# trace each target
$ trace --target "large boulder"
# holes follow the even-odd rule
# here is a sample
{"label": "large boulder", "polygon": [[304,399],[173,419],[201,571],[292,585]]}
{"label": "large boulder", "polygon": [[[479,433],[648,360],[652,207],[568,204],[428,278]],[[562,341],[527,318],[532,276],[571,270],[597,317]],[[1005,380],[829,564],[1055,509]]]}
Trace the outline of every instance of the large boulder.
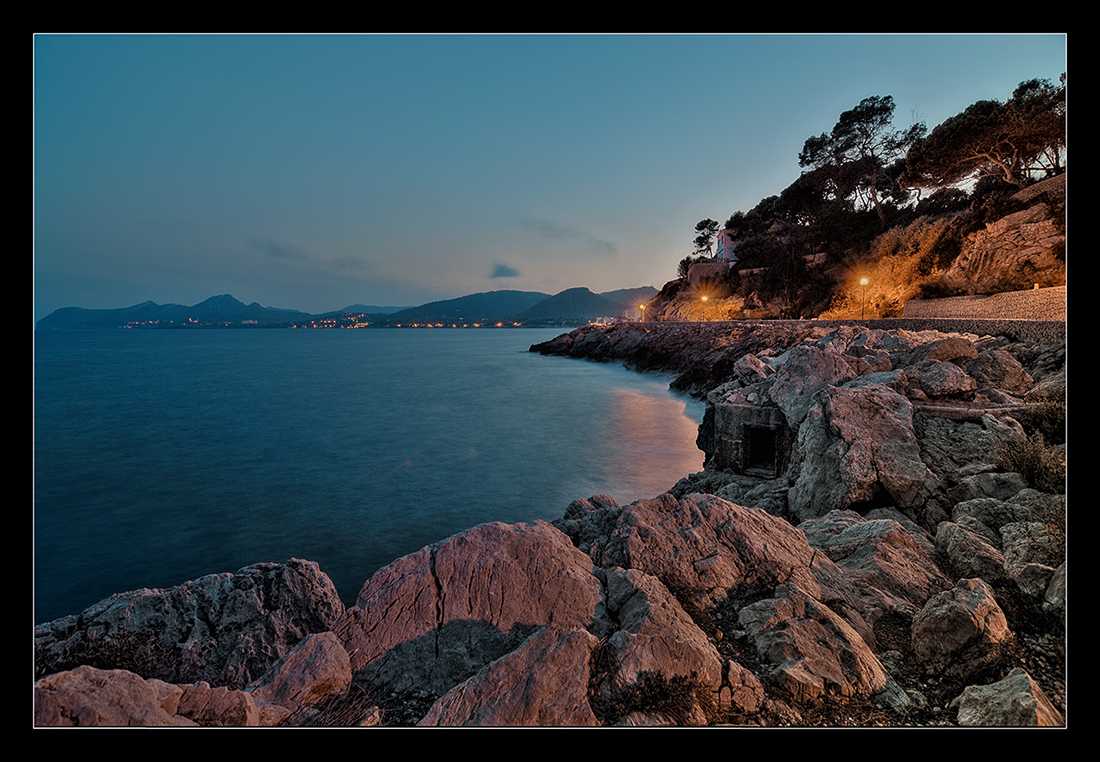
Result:
{"label": "large boulder", "polygon": [[93,727],[143,727],[154,726],[255,727],[260,725],[260,712],[249,692],[214,686],[204,681],[186,685],[171,684],[154,678],[146,680],[139,675],[123,669],[102,670],[85,665],[75,669],[51,674],[36,682],[34,687],[35,725],[45,727],[70,726]]}
{"label": "large boulder", "polygon": [[936,545],[946,562],[946,566],[959,576],[971,578],[981,578],[991,582],[998,582],[1005,578],[1004,563],[1004,556],[998,545],[999,538],[991,534],[989,529],[979,522],[963,518],[959,523],[942,521],[937,529]]}
{"label": "large boulder", "polygon": [[365,584],[355,604],[333,628],[351,658],[351,670],[361,680],[388,694],[418,691],[441,695],[478,673],[483,667],[511,652],[542,628],[589,629],[601,636],[608,631],[601,584],[593,574],[593,563],[559,530],[545,522],[511,525],[495,522],[478,526],[411,554],[378,571]]}
{"label": "large boulder", "polygon": [[1064,725],[1064,719],[1061,714],[1051,703],[1038,684],[1022,668],[1015,668],[1002,680],[985,686],[970,686],[951,704],[958,709],[958,724],[965,727],[1059,727]]}
{"label": "large boulder", "polygon": [[872,369],[864,363],[862,367],[857,359],[832,352],[827,352],[809,344],[793,348],[776,361],[776,370],[770,392],[771,399],[783,412],[790,428],[797,429],[810,410],[814,393],[828,386],[839,386]]}
{"label": "large boulder", "polygon": [[712,495],[696,493],[677,498],[667,492],[653,499],[637,501],[625,507],[608,507],[582,515],[575,513],[562,525],[599,565],[608,569],[616,567],[639,570],[659,579],[690,612],[708,612],[730,597],[740,598],[769,593],[781,582],[792,582],[812,595],[850,602],[858,609],[858,600],[843,571],[808,545],[804,534],[791,524],[760,509],[735,504]]}
{"label": "large boulder", "polygon": [[186,687],[180,699],[177,714],[202,726],[211,727],[256,727],[260,725],[261,713],[250,693],[242,690],[232,690],[224,686],[212,686],[203,680]]}
{"label": "large boulder", "polygon": [[931,596],[949,587],[950,583],[927,552],[932,544],[915,525],[906,526],[894,518],[867,519],[852,511],[834,511],[821,518],[802,522],[799,526],[812,546],[822,551],[841,568],[850,573],[855,587],[864,603],[863,616],[872,626],[884,615],[897,615],[910,622]]}
{"label": "large boulder", "polygon": [[113,595],[75,616],[67,617],[35,627],[36,672],[41,675],[85,665],[106,669],[125,669],[140,675],[176,683],[204,682],[239,690],[257,678],[309,634],[331,630],[345,609],[332,583],[315,562],[293,559],[283,564],[267,563],[245,567],[234,573],[209,575],[170,589],[146,589]]}
{"label": "large boulder", "polygon": [[797,464],[797,477],[788,495],[789,509],[801,519],[820,517],[833,510],[855,509],[891,505],[904,509],[920,509],[940,485],[938,479],[921,460],[919,447],[913,427],[912,405],[906,398],[883,386],[870,385],[862,388],[826,387],[815,394],[812,405],[799,431],[794,459]]}
{"label": "large boulder", "polygon": [[965,579],[959,581],[954,588],[934,596],[919,613],[912,626],[912,648],[917,661],[929,673],[966,679],[993,667],[1004,657],[1013,637],[1004,614],[995,599],[991,586],[981,579]]}
{"label": "large boulder", "polygon": [[260,724],[276,724],[316,704],[326,698],[343,694],[350,686],[352,678],[349,656],[333,632],[325,632],[308,636],[273,665],[266,673],[247,687],[258,707],[270,719]]}
{"label": "large boulder", "polygon": [[607,571],[608,609],[620,627],[607,641],[601,659],[607,672],[598,676],[598,689],[610,704],[625,690],[644,681],[648,675],[660,675],[663,681],[688,680],[705,694],[692,699],[695,705],[684,715],[706,721],[706,707],[715,703],[722,685],[722,662],[717,650],[665,586],[655,577],[636,570],[617,568]]}
{"label": "large boulder", "polygon": [[[1007,416],[997,417],[987,414],[979,421],[959,421],[927,415],[918,410],[914,414],[914,430],[917,435],[922,460],[945,485],[954,485],[963,480],[981,474],[997,470],[997,447],[999,443],[1014,439],[1024,434],[1017,423]],[[952,500],[952,504],[979,495],[975,494]]]}
{"label": "large boulder", "polygon": [[829,607],[793,587],[783,585],[776,589],[776,597],[759,600],[741,609],[739,622],[758,652],[772,664],[771,678],[799,700],[816,700],[827,694],[870,696],[884,691],[888,684],[888,677],[883,667],[862,637]]}
{"label": "large boulder", "polygon": [[960,335],[942,334],[935,332],[927,332],[918,345],[899,351],[891,356],[891,361],[894,367],[909,366],[918,366],[930,361],[949,362],[961,366],[972,360],[978,356],[978,350],[970,339]]}
{"label": "large boulder", "polygon": [[999,347],[994,347],[981,352],[978,356],[966,364],[967,373],[982,386],[1000,389],[1013,393],[1024,394],[1034,385],[1034,379],[1011,353]]}
{"label": "large boulder", "polygon": [[[867,696],[885,690],[888,678],[868,645],[875,640],[872,629],[864,617],[865,606],[852,576],[810,545],[801,529],[758,508],[748,508],[714,496],[695,493],[677,499],[670,494],[620,507],[573,514],[568,526],[576,538],[583,538],[590,554],[606,568],[621,567],[641,571],[663,583],[695,618],[732,620],[769,669],[774,679],[806,699],[830,692]],[[728,676],[718,699],[734,690],[733,680]],[[680,634],[678,648],[684,648],[687,638]],[[739,692],[744,681],[737,679]]]}
{"label": "large boulder", "polygon": [[907,374],[909,381],[907,396],[913,399],[962,397],[977,389],[978,383],[956,364],[937,360],[929,360],[913,368]]}
{"label": "large boulder", "polygon": [[1005,560],[1004,567],[1006,575],[1014,580],[1023,593],[1033,598],[1043,598],[1055,574],[1055,568],[1064,558],[1064,533],[1054,526],[1041,522],[1012,522],[1000,527]]}
{"label": "large boulder", "polygon": [[41,727],[78,726],[88,727],[195,726],[195,721],[176,715],[184,687],[154,679],[147,680],[127,670],[102,670],[89,666],[81,666],[74,670],[52,673],[34,684],[34,725]]}
{"label": "large boulder", "polygon": [[547,627],[539,630],[513,651],[490,663],[438,699],[420,722],[420,726],[594,726],[600,724],[588,700],[591,655],[600,640],[585,630]]}

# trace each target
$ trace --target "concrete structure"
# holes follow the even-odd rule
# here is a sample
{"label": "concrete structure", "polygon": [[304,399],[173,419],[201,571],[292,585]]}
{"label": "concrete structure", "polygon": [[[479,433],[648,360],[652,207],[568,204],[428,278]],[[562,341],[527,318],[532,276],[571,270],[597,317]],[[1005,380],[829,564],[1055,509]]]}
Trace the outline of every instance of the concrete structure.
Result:
{"label": "concrete structure", "polygon": [[689,285],[694,289],[705,289],[724,278],[731,268],[732,264],[721,262],[703,262],[691,265],[688,274]]}
{"label": "concrete structure", "polygon": [[723,403],[714,406],[714,448],[713,461],[716,468],[730,470],[748,475],[771,479],[777,478],[786,471],[796,435],[790,429],[780,408],[745,404]]}

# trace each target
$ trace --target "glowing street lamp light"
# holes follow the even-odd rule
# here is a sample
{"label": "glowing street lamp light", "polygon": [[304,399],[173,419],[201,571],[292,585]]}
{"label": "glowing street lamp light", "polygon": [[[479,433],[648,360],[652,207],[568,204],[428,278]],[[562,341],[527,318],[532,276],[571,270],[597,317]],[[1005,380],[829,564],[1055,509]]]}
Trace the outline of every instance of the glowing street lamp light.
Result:
{"label": "glowing street lamp light", "polygon": [[639,305],[639,309],[641,312],[641,321],[644,322],[645,320],[645,313],[646,305],[647,304],[643,303]]}
{"label": "glowing street lamp light", "polygon": [[864,319],[865,305],[865,294],[866,286],[868,282],[868,278],[862,278],[860,282],[862,289],[861,319]]}

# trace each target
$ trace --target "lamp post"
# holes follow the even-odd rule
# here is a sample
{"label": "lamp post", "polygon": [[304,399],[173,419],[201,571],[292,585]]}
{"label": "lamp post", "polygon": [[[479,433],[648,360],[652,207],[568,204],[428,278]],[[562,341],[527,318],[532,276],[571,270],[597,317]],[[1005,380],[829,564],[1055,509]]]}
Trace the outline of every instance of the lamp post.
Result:
{"label": "lamp post", "polygon": [[702,315],[702,321],[707,321],[706,308],[705,310],[706,304],[708,300],[708,296],[704,295],[700,297],[703,304]]}
{"label": "lamp post", "polygon": [[639,304],[639,309],[641,312],[641,322],[645,322],[645,314],[646,304],[642,303],[643,304]]}
{"label": "lamp post", "polygon": [[865,291],[868,280],[867,278],[862,278],[860,282],[862,289],[861,319],[864,319],[865,307]]}

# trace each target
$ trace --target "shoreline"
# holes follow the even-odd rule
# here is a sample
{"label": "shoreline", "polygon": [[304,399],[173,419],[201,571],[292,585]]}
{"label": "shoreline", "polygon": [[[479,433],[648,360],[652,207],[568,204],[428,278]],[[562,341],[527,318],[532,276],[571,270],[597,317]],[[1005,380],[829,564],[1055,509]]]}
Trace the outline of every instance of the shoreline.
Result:
{"label": "shoreline", "polygon": [[[579,497],[554,522],[480,524],[397,560],[368,579],[355,603],[316,625],[349,659],[348,678],[386,686],[373,714],[379,724],[512,724],[680,724],[948,726],[998,724],[989,714],[971,717],[970,691],[1027,679],[1046,713],[1033,722],[1065,724],[1064,558],[1057,569],[1033,563],[1023,571],[1009,558],[1037,556],[1007,546],[1022,539],[1017,529],[1064,509],[1064,488],[1044,494],[990,461],[1000,441],[1017,441],[1024,431],[1003,413],[1013,409],[1012,395],[973,379],[1015,390],[1065,387],[1064,325],[1049,334],[1059,337],[1053,346],[1020,344],[1008,338],[941,333],[929,327],[878,332],[849,322],[834,330],[812,322],[587,326],[530,347],[529,351],[622,365],[629,370],[670,376],[669,388],[708,403],[696,443],[707,459],[703,471],[686,475],[666,493],[623,506],[606,496]],[[177,589],[126,594],[37,636],[43,653],[70,653],[83,628],[124,628],[143,618],[123,612],[193,600],[195,594]],[[640,684],[639,658],[669,682],[693,674],[693,697],[666,715],[621,707],[620,685]],[[742,461],[726,439],[757,411],[779,416],[793,432],[771,440],[774,474],[760,475],[761,461]],[[984,644],[957,650],[936,627],[961,628],[961,608],[977,602],[985,613],[973,613]],[[498,702],[535,701],[543,719],[532,723]],[[498,672],[506,667],[511,676],[547,684],[531,692]],[[225,681],[225,677],[170,674],[160,679]],[[232,686],[250,695],[257,689],[242,676]],[[796,654],[773,664],[777,643]],[[1005,548],[982,545],[1000,532]],[[258,663],[247,676],[256,680],[266,667]],[[681,645],[667,653],[664,633]],[[589,677],[594,662],[609,672]]]}

